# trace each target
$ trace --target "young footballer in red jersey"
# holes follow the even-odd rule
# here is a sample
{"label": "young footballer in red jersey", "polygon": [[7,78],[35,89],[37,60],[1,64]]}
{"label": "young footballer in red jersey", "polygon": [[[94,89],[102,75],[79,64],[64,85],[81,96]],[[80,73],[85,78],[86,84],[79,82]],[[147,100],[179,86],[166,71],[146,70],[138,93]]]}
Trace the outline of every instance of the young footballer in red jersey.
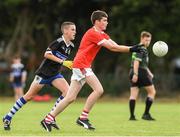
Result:
{"label": "young footballer in red jersey", "polygon": [[91,87],[93,91],[92,92],[88,97],[82,112],[80,116],[77,120],[76,122],[81,126],[82,126],[87,129],[93,130],[95,129],[90,123],[88,119],[88,115],[98,98],[102,95],[104,91],[102,86],[100,82],[96,76],[93,72],[91,68],[92,63],[100,49],[103,47],[115,52],[140,52],[141,50],[140,46],[139,45],[131,47],[123,46],[118,44],[112,40],[110,38],[104,31],[105,31],[108,23],[108,15],[103,11],[98,10],[93,12],[91,16],[91,20],[93,25],[93,27],[88,30],[84,35],[81,41],[80,46],[74,59],[73,64],[73,70],[72,68],[73,73],[71,78],[71,82],[70,87],[66,96],[60,103],[58,103],[57,107],[46,116],[41,122],[42,126],[48,131],[50,132],[52,126],[55,122],[55,117],[60,113],[71,103],[75,100],[78,94],[85,83],[86,83]]}

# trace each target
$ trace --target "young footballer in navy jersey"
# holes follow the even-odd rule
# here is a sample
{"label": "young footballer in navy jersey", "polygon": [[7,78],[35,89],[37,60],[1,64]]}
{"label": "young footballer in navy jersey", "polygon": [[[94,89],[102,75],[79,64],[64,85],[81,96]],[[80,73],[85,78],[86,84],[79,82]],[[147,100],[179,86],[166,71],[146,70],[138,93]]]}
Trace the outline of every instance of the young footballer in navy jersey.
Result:
{"label": "young footballer in navy jersey", "polygon": [[[59,101],[63,99],[67,92],[69,87],[69,85],[62,75],[59,71],[62,65],[63,65],[71,69],[72,67],[72,61],[66,61],[71,52],[74,47],[74,45],[71,41],[75,39],[76,29],[76,25],[72,22],[65,22],[61,24],[61,31],[63,35],[59,38],[51,43],[50,44],[46,50],[44,56],[45,58],[35,73],[36,74],[34,79],[29,89],[26,94],[15,102],[15,103],[8,113],[3,117],[4,129],[6,130],[10,130],[10,125],[12,118],[20,108],[33,98],[41,89],[44,85],[51,85],[55,87],[60,91],[62,92],[62,94],[57,100],[52,110],[57,106],[56,105]],[[59,128],[55,123],[51,125],[53,126],[57,129],[59,129]]]}
{"label": "young footballer in navy jersey", "polygon": [[137,97],[139,92],[139,88],[144,87],[148,94],[146,100],[146,104],[144,113],[142,117],[142,119],[147,120],[156,120],[150,115],[150,111],[149,113],[152,104],[155,97],[156,91],[153,82],[153,75],[148,67],[149,59],[148,52],[147,48],[149,47],[151,40],[151,35],[149,32],[143,31],[141,34],[140,43],[144,49],[144,52],[136,53],[135,52],[132,54],[132,58],[131,67],[129,75],[131,84],[130,93],[129,105],[130,111],[130,116],[129,120],[136,120],[136,118],[134,114],[135,106]]}
{"label": "young footballer in navy jersey", "polygon": [[23,88],[24,88],[27,75],[27,73],[24,66],[21,62],[21,58],[18,56],[14,56],[13,61],[13,63],[11,65],[10,80],[11,83],[14,90],[14,92],[15,100],[16,100],[23,96],[24,92],[23,93]]}

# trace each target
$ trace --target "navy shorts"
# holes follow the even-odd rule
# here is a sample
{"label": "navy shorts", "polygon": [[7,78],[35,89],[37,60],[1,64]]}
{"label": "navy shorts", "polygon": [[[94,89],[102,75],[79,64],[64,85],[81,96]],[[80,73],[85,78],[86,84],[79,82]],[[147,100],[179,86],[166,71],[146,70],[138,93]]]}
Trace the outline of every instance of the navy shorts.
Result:
{"label": "navy shorts", "polygon": [[18,88],[23,87],[22,83],[20,82],[13,82],[12,85],[13,88]]}
{"label": "navy shorts", "polygon": [[50,77],[46,79],[43,78],[37,75],[36,75],[34,80],[38,83],[40,84],[44,84],[51,85],[52,81],[59,78],[64,78],[62,74],[57,74],[57,75]]}

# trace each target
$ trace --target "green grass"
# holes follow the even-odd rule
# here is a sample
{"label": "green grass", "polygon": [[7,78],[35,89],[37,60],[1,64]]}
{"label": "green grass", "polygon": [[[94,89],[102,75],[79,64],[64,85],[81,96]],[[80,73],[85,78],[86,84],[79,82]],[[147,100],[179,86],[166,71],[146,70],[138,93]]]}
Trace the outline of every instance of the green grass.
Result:
{"label": "green grass", "polygon": [[[57,122],[60,126],[61,130],[54,130],[50,133],[46,132],[40,125],[40,122],[45,115],[50,109],[54,103],[53,101],[45,103],[30,102],[23,107],[16,115],[13,119],[11,127],[13,129],[10,131],[3,131],[2,121],[0,127],[0,136],[180,136],[180,102],[158,102],[154,103],[151,111],[153,115],[158,121],[145,121],[140,118],[144,110],[144,103],[138,101],[136,108],[136,116],[139,121],[128,121],[129,115],[128,101],[121,102],[120,100],[108,101],[99,101],[95,106],[91,112],[89,117],[91,121],[96,128],[96,131],[89,131],[82,128],[76,125],[75,121],[79,115],[83,107],[84,100],[78,101],[78,100],[70,106],[61,114],[56,118]],[[14,103],[13,100],[3,100],[1,97],[0,104],[0,117],[2,118],[5,113],[7,113]]]}

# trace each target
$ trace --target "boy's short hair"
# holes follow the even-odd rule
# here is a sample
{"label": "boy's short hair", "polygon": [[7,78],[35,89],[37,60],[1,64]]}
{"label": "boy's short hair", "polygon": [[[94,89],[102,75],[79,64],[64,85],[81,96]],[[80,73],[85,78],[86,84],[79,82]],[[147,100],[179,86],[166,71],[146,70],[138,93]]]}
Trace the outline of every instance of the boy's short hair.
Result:
{"label": "boy's short hair", "polygon": [[100,20],[104,17],[108,18],[108,16],[106,12],[99,10],[94,11],[91,15],[91,21],[93,25],[94,25],[94,24],[96,20]]}
{"label": "boy's short hair", "polygon": [[152,37],[151,33],[146,31],[142,31],[141,34],[141,38],[148,37]]}
{"label": "boy's short hair", "polygon": [[75,25],[75,23],[68,21],[66,21],[62,23],[60,27],[62,33],[64,33],[64,29],[65,29],[70,25]]}

